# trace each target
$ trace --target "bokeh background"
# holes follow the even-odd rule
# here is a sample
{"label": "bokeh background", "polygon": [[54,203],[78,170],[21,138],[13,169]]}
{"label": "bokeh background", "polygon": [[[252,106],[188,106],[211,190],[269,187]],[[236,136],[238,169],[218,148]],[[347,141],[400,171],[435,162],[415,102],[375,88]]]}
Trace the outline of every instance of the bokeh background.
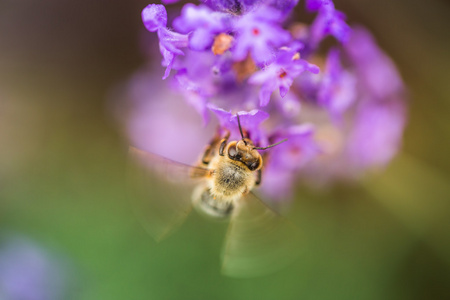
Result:
{"label": "bokeh background", "polygon": [[[396,62],[410,91],[409,120],[402,152],[384,172],[369,176],[359,183],[323,189],[312,189],[300,184],[288,218],[302,229],[304,243],[299,260],[289,268],[267,277],[244,280],[221,277],[219,254],[227,225],[210,223],[194,213],[173,237],[157,244],[145,233],[130,209],[125,186],[125,175],[127,146],[111,113],[109,102],[115,87],[147,62],[140,44],[147,34],[141,23],[140,12],[149,2],[145,0],[113,0],[79,1],[57,0],[0,0],[0,238],[0,298],[2,285],[10,276],[1,271],[1,262],[14,260],[1,257],[13,238],[25,241],[20,245],[31,248],[42,264],[52,264],[59,272],[41,272],[52,283],[56,277],[65,283],[57,286],[49,285],[45,289],[63,289],[63,293],[53,293],[54,299],[346,299],[450,299],[450,54],[450,2],[442,0],[335,0],[337,8],[347,13],[350,23],[360,23],[371,29],[381,46]],[[29,274],[35,265],[19,257],[23,274]],[[21,285],[37,298],[39,285],[26,285]]]}

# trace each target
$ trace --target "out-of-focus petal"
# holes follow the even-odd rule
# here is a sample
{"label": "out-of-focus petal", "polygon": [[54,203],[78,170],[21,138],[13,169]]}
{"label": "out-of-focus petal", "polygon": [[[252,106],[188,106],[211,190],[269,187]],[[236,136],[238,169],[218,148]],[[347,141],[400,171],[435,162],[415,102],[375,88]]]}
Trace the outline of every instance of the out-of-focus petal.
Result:
{"label": "out-of-focus petal", "polygon": [[220,123],[221,127],[228,129],[235,137],[240,137],[237,118],[236,114],[239,114],[239,118],[242,128],[249,132],[250,135],[254,142],[258,143],[259,142],[264,141],[265,135],[259,125],[269,117],[269,113],[260,110],[242,111],[234,113],[227,111],[209,104],[209,109],[215,114]]}
{"label": "out-of-focus petal", "polygon": [[377,98],[382,99],[390,95],[398,93],[404,90],[403,82],[393,62],[377,45],[372,35],[365,29],[361,27],[354,28],[354,30],[349,41],[345,46],[346,53],[349,55],[355,67],[360,79],[364,84],[369,93]]}
{"label": "out-of-focus petal", "polygon": [[356,165],[359,169],[364,168],[377,166],[382,167],[387,164],[398,151],[401,145],[404,126],[406,121],[405,114],[405,108],[402,102],[397,99],[392,99],[391,101],[377,102],[369,102],[360,107],[355,122],[355,126],[349,140],[349,152],[350,158]]}
{"label": "out-of-focus petal", "polygon": [[154,32],[161,28],[165,28],[167,24],[167,14],[166,10],[164,6],[159,4],[151,4],[144,8],[141,15],[142,17],[143,22],[147,30]]}
{"label": "out-of-focus petal", "polygon": [[211,47],[214,41],[214,35],[208,31],[202,29],[198,29],[191,34],[189,41],[189,47],[194,50],[201,51],[207,49]]}

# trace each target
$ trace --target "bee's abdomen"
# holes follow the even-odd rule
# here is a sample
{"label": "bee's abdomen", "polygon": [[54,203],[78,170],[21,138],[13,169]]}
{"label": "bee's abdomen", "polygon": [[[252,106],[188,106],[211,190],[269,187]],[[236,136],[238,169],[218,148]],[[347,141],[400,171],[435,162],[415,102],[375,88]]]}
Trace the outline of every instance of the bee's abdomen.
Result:
{"label": "bee's abdomen", "polygon": [[205,189],[199,188],[202,190],[199,198],[194,201],[195,207],[201,212],[205,214],[210,217],[218,219],[224,219],[230,216],[232,212],[234,207],[232,202],[217,198],[212,195],[210,189]]}

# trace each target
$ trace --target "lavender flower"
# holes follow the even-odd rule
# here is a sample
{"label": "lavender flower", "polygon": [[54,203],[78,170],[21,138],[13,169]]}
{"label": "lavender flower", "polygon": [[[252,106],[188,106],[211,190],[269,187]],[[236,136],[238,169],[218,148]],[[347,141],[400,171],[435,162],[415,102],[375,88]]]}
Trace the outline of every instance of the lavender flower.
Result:
{"label": "lavender flower", "polygon": [[400,145],[405,124],[405,109],[403,104],[400,99],[393,98],[388,101],[379,102],[375,101],[368,101],[359,107],[356,115],[355,126],[349,137],[348,146],[348,153],[355,165],[360,169],[375,166],[384,166],[391,160],[396,153]]}
{"label": "lavender flower", "polygon": [[157,31],[160,42],[159,46],[161,53],[163,56],[163,60],[162,64],[167,67],[163,79],[168,77],[175,59],[177,55],[184,55],[184,52],[179,48],[187,47],[188,43],[188,36],[171,31],[166,28],[167,20],[167,13],[163,5],[150,4],[142,12],[142,19],[147,30],[152,32]]}
{"label": "lavender flower", "polygon": [[227,12],[237,14],[245,13],[247,12],[260,2],[261,1],[249,0],[200,0],[203,2],[208,5],[215,10]]}
{"label": "lavender flower", "polygon": [[356,27],[349,41],[345,46],[345,50],[350,59],[355,67],[356,74],[360,77],[361,82],[364,86],[367,93],[371,97],[382,99],[388,98],[393,95],[405,92],[402,80],[394,64],[391,60],[377,45],[369,31],[361,27]]}
{"label": "lavender flower", "polygon": [[340,55],[338,49],[332,49],[328,54],[325,72],[321,81],[320,88],[317,95],[317,99],[318,103],[327,109],[334,119],[340,118],[347,109],[353,104],[356,99],[356,76],[343,68],[340,62]]}
{"label": "lavender flower", "polygon": [[198,118],[198,113],[186,101],[180,101],[180,94],[169,85],[159,83],[161,78],[149,70],[145,69],[138,71],[125,85],[119,97],[126,100],[123,106],[115,106],[116,116],[125,124],[125,134],[132,146],[187,164],[192,164],[197,158],[214,133],[215,127],[202,127],[202,120]]}
{"label": "lavender flower", "polygon": [[315,49],[326,36],[331,35],[335,37],[339,41],[345,43],[348,39],[351,31],[349,26],[345,22],[345,14],[335,9],[334,3],[330,0],[313,0],[311,1],[307,1],[307,7],[310,11],[314,11],[318,10],[318,15],[312,24],[310,30],[308,45],[311,49]]}
{"label": "lavender flower", "polygon": [[[260,128],[260,124],[264,121],[269,118],[269,114],[263,111],[257,110],[253,110],[248,112],[244,111],[238,112],[240,120],[241,125],[249,134],[254,143],[259,144],[267,143],[267,139],[264,131]],[[216,116],[219,121],[220,126],[225,129],[229,130],[236,139],[240,139],[239,131],[238,126],[237,115],[228,111],[210,105],[209,108]]]}
{"label": "lavender flower", "polygon": [[235,28],[236,34],[236,42],[234,47],[232,50],[234,60],[240,61],[245,59],[248,53],[250,54],[253,60],[260,65],[270,64],[275,59],[275,49],[288,43],[290,39],[290,35],[287,31],[282,29],[279,23],[281,16],[280,12],[268,6],[261,6],[256,10],[249,13],[236,20]]}
{"label": "lavender flower", "polygon": [[[293,27],[287,21],[298,0],[203,0],[199,6],[187,2],[173,22],[174,31],[169,29],[165,6],[152,4],[146,7],[142,14],[145,27],[150,31],[158,33],[162,62],[166,69],[163,84],[149,74],[136,76],[129,85],[133,108],[127,120],[128,135],[134,145],[189,164],[201,151],[200,144],[205,143],[213,134],[217,125],[232,132],[233,137],[239,139],[236,114],[240,114],[241,123],[252,139],[261,146],[288,138],[287,142],[266,151],[262,190],[268,195],[289,197],[296,179],[301,178],[316,182],[329,182],[344,178],[357,178],[368,169],[381,167],[387,164],[399,150],[406,119],[405,87],[393,63],[379,48],[369,32],[359,27],[351,28],[345,21],[345,15],[337,9],[331,0],[306,0],[306,9],[316,15],[310,26],[303,26],[301,35],[287,29]],[[326,36],[335,37],[336,45],[330,49],[321,47]],[[175,136],[183,147],[173,147]],[[161,135],[159,124],[164,124],[165,134]],[[173,68],[175,75],[168,78]],[[202,123],[206,128],[196,127]]]}
{"label": "lavender flower", "polygon": [[68,282],[68,275],[63,263],[59,260],[53,257],[47,252],[33,243],[24,238],[16,236],[4,236],[3,234],[0,249],[0,299],[5,300],[55,300],[64,299]]}
{"label": "lavender flower", "polygon": [[292,193],[292,187],[295,181],[295,174],[303,168],[307,164],[317,157],[320,152],[318,145],[314,140],[314,130],[312,124],[306,124],[288,127],[287,129],[280,130],[272,135],[273,142],[279,141],[277,136],[287,138],[288,141],[275,147],[271,151],[270,156],[266,164],[266,170],[264,180],[262,187],[263,191],[273,199],[278,200],[290,197]]}
{"label": "lavender flower", "polygon": [[318,67],[300,58],[300,55],[295,48],[284,48],[279,50],[277,60],[266,68],[252,75],[249,80],[249,83],[254,84],[262,84],[259,95],[260,106],[266,106],[270,100],[270,96],[274,90],[279,89],[280,96],[283,97],[287,94],[295,78],[299,76],[302,72],[307,71],[317,74],[320,71]]}
{"label": "lavender flower", "polygon": [[214,41],[215,36],[227,30],[227,15],[223,13],[213,11],[206,6],[198,6],[188,3],[183,8],[181,12],[181,16],[175,19],[173,25],[176,30],[182,33],[190,33],[189,42],[189,48],[193,50],[202,51],[211,47]]}

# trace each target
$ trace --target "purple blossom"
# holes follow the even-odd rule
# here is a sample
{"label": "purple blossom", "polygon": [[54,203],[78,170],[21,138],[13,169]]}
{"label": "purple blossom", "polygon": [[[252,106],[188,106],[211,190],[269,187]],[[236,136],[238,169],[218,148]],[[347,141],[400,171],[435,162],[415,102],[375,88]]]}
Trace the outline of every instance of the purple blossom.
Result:
{"label": "purple blossom", "polygon": [[258,64],[262,66],[271,62],[275,59],[275,49],[288,43],[291,37],[289,33],[280,26],[279,21],[281,17],[281,13],[273,8],[265,6],[261,6],[256,10],[251,12],[237,19],[235,26],[236,38],[235,45],[232,49],[233,59],[239,61],[244,60],[249,53],[254,61]]}
{"label": "purple blossom", "polygon": [[[279,145],[270,150],[270,155],[264,171],[264,183],[261,187],[265,193],[275,199],[288,197],[292,190],[291,186],[294,182],[295,178],[295,173],[303,168],[307,164],[313,160],[320,153],[320,149],[314,139],[314,127],[310,124],[293,126],[279,131],[273,136],[278,137],[272,141],[275,142],[284,138],[288,139],[286,142]],[[276,179],[282,178],[283,183]]]}
{"label": "purple blossom", "polygon": [[188,2],[183,8],[180,16],[174,20],[173,25],[176,30],[181,33],[190,33],[189,40],[189,47],[194,50],[201,51],[210,48],[213,43],[215,36],[222,32],[225,32],[229,30],[229,26],[227,22],[228,17],[227,14],[213,11],[205,5],[196,6]]}
{"label": "purple blossom", "polygon": [[287,119],[291,119],[298,116],[300,114],[301,110],[301,103],[299,99],[294,93],[288,92],[283,98],[278,94],[274,94],[275,105],[277,106],[277,110],[279,110],[280,111],[282,116]]}
{"label": "purple blossom", "polygon": [[217,11],[230,12],[228,13],[239,14],[245,13],[252,9],[256,4],[257,6],[260,2],[264,2],[261,0],[201,0],[201,1],[209,6],[213,9]]}
{"label": "purple blossom", "polygon": [[171,31],[166,27],[167,23],[167,12],[163,5],[149,4],[142,12],[142,19],[147,30],[152,32],[157,31],[160,43],[159,42],[160,51],[163,56],[162,66],[166,66],[166,70],[163,79],[166,79],[169,75],[175,59],[179,55],[184,55],[184,52],[180,48],[188,47],[188,35],[181,34]]}
{"label": "purple blossom", "polygon": [[153,32],[154,32],[162,28],[165,28],[167,24],[167,12],[163,5],[151,4],[150,3],[142,12],[142,18],[144,25],[148,31]]}
{"label": "purple blossom", "polygon": [[324,1],[325,0],[306,0],[306,6],[307,10],[312,11],[318,11],[321,7]]}
{"label": "purple blossom", "polygon": [[348,40],[351,31],[350,27],[346,24],[345,19],[346,19],[345,14],[335,9],[333,2],[330,0],[315,0],[307,2],[307,8],[313,11],[318,10],[318,14],[311,26],[308,43],[309,49],[315,49],[326,36],[331,35],[335,37],[340,42],[344,43]]}
{"label": "purple blossom", "polygon": [[205,125],[209,122],[209,113],[207,107],[207,100],[208,94],[201,88],[202,87],[191,81],[185,69],[180,71],[179,71],[175,77],[179,85],[184,91],[184,97],[189,104],[197,110],[197,111],[202,117]]}
{"label": "purple blossom", "polygon": [[[406,121],[406,106],[404,100],[404,86],[393,64],[379,48],[367,31],[358,28],[352,32],[351,40],[345,45],[344,52],[350,59],[349,69],[344,69],[341,64],[336,64],[338,56],[337,52],[333,51],[329,54],[326,73],[319,81],[316,95],[318,104],[324,105],[333,117],[339,111],[330,107],[331,102],[349,93],[356,98],[349,104],[347,96],[343,97],[344,105],[339,113],[345,120],[345,126],[337,126],[329,119],[320,114],[320,107],[310,106],[310,119],[316,126],[316,130],[319,143],[324,150],[321,160],[309,165],[305,173],[311,178],[321,181],[328,181],[340,178],[354,178],[359,176],[366,170],[372,168],[379,168],[385,166],[399,150]],[[345,84],[346,76],[341,74],[333,79],[332,73],[338,74],[343,71],[353,78]],[[350,89],[341,95],[332,92],[335,84],[341,85],[340,92]]]}
{"label": "purple blossom", "polygon": [[289,49],[281,49],[276,61],[268,66],[264,69],[256,73],[249,79],[249,83],[254,84],[260,84],[261,86],[259,96],[260,102],[260,106],[266,106],[270,100],[270,96],[274,90],[279,89],[280,95],[282,98],[287,94],[295,78],[305,71],[308,71],[316,74],[320,71],[318,67],[304,60],[299,58],[300,56],[297,50],[288,48]]}
{"label": "purple blossom", "polygon": [[119,116],[123,116],[122,121],[124,125],[126,135],[130,145],[181,162],[189,164],[194,163],[214,133],[214,127],[205,128],[197,111],[185,101],[181,101],[180,93],[173,90],[169,81],[161,82],[159,78],[147,70],[140,70],[129,81],[122,97],[128,100],[124,107],[131,107],[124,117],[122,108],[117,107]]}
{"label": "purple blossom", "polygon": [[298,4],[299,0],[272,0],[267,2],[272,7],[278,10],[282,15],[282,16],[286,16],[292,11],[294,7]]}
{"label": "purple blossom", "polygon": [[[205,53],[188,50],[183,60],[178,62],[176,66],[179,70],[174,77],[176,80],[176,85],[184,96],[184,99],[202,115],[205,126],[209,120],[207,104],[214,99],[216,103],[222,98],[226,97],[228,92],[232,92],[233,88],[234,76],[231,75],[231,69],[226,58],[221,56],[214,56],[212,52]],[[235,97],[236,100],[242,100],[238,97]],[[223,91],[226,85],[227,91]],[[226,83],[231,82],[231,85]]]}
{"label": "purple blossom", "polygon": [[[268,118],[269,118],[269,114],[263,111],[259,110],[253,110],[248,112],[244,111],[237,112],[241,125],[249,134],[251,138],[254,142],[259,144],[267,142],[266,135],[262,129],[261,130],[260,124]],[[235,138],[240,139],[240,135],[236,113],[232,113],[231,111],[226,111],[220,108],[218,108],[212,105],[209,105],[209,109],[213,112],[219,121],[220,126],[230,131]]]}
{"label": "purple blossom", "polygon": [[355,126],[349,138],[348,147],[349,151],[348,153],[355,165],[359,169],[364,169],[370,167],[383,167],[390,161],[397,152],[401,144],[404,126],[406,121],[404,104],[398,99],[391,99],[388,101],[371,101],[362,105],[358,110],[355,122]]}
{"label": "purple blossom", "polygon": [[56,258],[45,250],[24,238],[15,236],[11,236],[7,237],[3,236],[0,251],[0,298],[6,300],[55,300],[64,299],[69,278],[65,263],[60,259]]}
{"label": "purple blossom", "polygon": [[404,89],[402,80],[394,64],[391,60],[377,45],[372,35],[365,29],[361,27],[356,27],[353,32],[349,41],[345,46],[345,50],[354,65],[358,76],[364,85],[368,93],[372,96],[381,99],[388,97],[393,94],[401,93]]}
{"label": "purple blossom", "polygon": [[321,81],[320,89],[317,96],[318,103],[326,108],[335,119],[339,119],[346,110],[353,104],[356,99],[356,79],[354,75],[348,71],[344,70],[340,62],[340,52],[336,49],[332,49],[328,54],[325,72]]}
{"label": "purple blossom", "polygon": [[[282,169],[291,170],[291,171],[300,169],[319,153],[319,148],[314,140],[314,126],[311,124],[306,124],[302,125],[296,125],[283,130],[280,130],[274,135],[279,137],[279,139],[287,137],[288,141],[272,149],[272,155],[271,162]],[[277,140],[273,141],[277,143]]]}
{"label": "purple blossom", "polygon": [[[163,84],[157,82],[149,74],[136,76],[129,87],[134,108],[126,121],[128,135],[133,145],[187,163],[200,154],[202,147],[212,136],[218,121],[220,127],[231,131],[233,138],[240,139],[235,112],[239,112],[242,126],[261,147],[288,137],[288,141],[266,152],[262,190],[270,196],[289,196],[297,178],[320,182],[359,177],[367,169],[385,166],[399,150],[406,119],[405,93],[403,83],[395,66],[366,30],[358,28],[352,31],[345,21],[345,15],[336,9],[331,0],[306,0],[306,9],[318,14],[310,26],[304,26],[301,34],[291,34],[285,29],[290,27],[287,17],[298,1],[294,0],[203,0],[201,5],[186,4],[173,22],[176,32],[167,29],[167,13],[163,5],[149,5],[142,13],[144,24],[149,31],[158,33],[160,49],[166,71],[163,78],[167,78],[171,69],[177,70],[175,76]],[[337,46],[324,52],[317,51],[323,39],[330,35],[336,39]],[[173,146],[174,141],[183,146]],[[210,119],[211,112],[216,118]]]}

